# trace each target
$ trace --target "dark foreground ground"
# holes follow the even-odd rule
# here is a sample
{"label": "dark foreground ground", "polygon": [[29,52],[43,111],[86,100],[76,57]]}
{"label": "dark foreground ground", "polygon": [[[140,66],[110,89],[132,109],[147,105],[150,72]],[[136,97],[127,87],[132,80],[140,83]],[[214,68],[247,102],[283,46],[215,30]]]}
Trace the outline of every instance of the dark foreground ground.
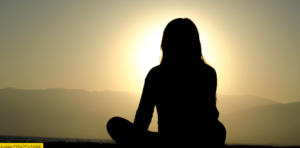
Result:
{"label": "dark foreground ground", "polygon": [[[104,144],[99,143],[95,143],[79,142],[44,142],[44,148],[122,148],[118,145],[113,143],[102,143]],[[300,146],[291,146],[285,147],[281,146],[268,146],[250,145],[226,145],[223,147],[230,148],[259,148],[257,147],[264,148],[300,148]]]}

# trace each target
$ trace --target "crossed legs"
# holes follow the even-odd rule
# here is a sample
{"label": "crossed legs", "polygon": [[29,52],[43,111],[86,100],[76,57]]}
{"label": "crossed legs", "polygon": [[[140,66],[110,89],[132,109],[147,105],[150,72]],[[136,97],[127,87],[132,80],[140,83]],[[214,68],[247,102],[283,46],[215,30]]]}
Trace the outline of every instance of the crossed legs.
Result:
{"label": "crossed legs", "polygon": [[[112,139],[117,143],[125,147],[138,147],[143,145],[145,147],[157,147],[161,145],[159,141],[161,141],[157,132],[152,132],[148,130],[148,131],[144,134],[139,133],[137,129],[135,128],[133,123],[123,118],[119,117],[113,117],[108,121],[107,126],[107,130]],[[202,137],[201,139],[197,138],[199,136],[197,136],[193,138],[192,143],[194,143],[198,145],[207,145],[203,143],[202,144],[203,139],[202,138],[207,139],[203,141],[208,144],[210,146],[222,146],[225,144],[226,134],[226,130],[224,126],[221,122],[218,122],[206,128],[211,130],[206,134],[202,133],[200,137]],[[180,143],[175,143],[178,144]]]}
{"label": "crossed legs", "polygon": [[114,117],[110,119],[107,124],[107,130],[112,139],[117,143],[121,145],[126,147],[127,146],[133,147],[141,145],[145,145],[145,147],[147,143],[149,146],[154,144],[158,137],[158,133],[156,132],[152,132],[148,130],[147,133],[143,134],[139,133],[136,128],[135,128],[133,123],[123,118],[119,117]]}

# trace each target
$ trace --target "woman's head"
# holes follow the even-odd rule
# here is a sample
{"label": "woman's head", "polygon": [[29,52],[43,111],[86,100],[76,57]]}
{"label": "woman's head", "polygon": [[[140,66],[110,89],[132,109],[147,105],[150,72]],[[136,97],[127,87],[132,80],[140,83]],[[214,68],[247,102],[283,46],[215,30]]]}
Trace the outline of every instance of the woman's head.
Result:
{"label": "woman's head", "polygon": [[168,60],[185,62],[186,61],[195,61],[199,60],[203,63],[205,63],[205,61],[202,55],[200,39],[199,38],[199,34],[197,28],[193,22],[190,19],[186,18],[177,18],[168,23],[163,33],[162,41],[161,44],[162,56],[161,63],[166,63],[164,62]]}

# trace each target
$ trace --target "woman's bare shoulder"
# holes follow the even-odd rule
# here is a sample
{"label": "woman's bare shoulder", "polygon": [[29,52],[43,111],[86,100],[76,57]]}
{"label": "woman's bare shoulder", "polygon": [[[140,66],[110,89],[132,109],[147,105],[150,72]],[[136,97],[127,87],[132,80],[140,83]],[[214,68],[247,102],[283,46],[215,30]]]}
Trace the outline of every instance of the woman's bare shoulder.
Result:
{"label": "woman's bare shoulder", "polygon": [[149,74],[152,73],[150,74],[154,73],[158,73],[161,72],[162,68],[160,65],[158,65],[153,67],[149,70]]}
{"label": "woman's bare shoulder", "polygon": [[150,77],[158,77],[156,76],[160,75],[161,71],[162,71],[162,67],[160,65],[156,65],[158,66],[155,66],[149,70],[148,74],[147,75],[146,79]]}
{"label": "woman's bare shoulder", "polygon": [[217,74],[214,68],[208,65],[207,66],[208,71],[207,69],[206,81],[210,84],[207,85],[210,85],[214,88],[216,88],[217,82]]}
{"label": "woman's bare shoulder", "polygon": [[209,65],[205,65],[205,67],[208,73],[212,75],[216,75],[216,72],[214,68]]}

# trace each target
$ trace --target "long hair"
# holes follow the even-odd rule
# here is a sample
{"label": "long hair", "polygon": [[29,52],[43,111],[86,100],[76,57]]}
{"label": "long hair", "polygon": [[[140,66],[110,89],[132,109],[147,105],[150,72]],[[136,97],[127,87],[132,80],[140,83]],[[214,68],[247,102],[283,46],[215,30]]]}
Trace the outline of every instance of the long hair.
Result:
{"label": "long hair", "polygon": [[161,45],[162,55],[160,60],[160,64],[162,64],[166,63],[170,59],[176,59],[182,61],[180,62],[193,61],[198,61],[203,64],[207,64],[208,65],[203,56],[202,53],[201,45],[197,28],[193,22],[190,19],[186,18],[177,18],[168,23],[165,29],[164,30]]}
{"label": "long hair", "polygon": [[[163,65],[167,64],[167,63],[172,65],[174,62],[175,64],[182,63],[187,63],[187,65],[194,65],[192,64],[201,65],[206,65],[211,67],[205,60],[202,53],[201,43],[199,38],[199,34],[196,26],[190,19],[186,18],[177,18],[168,23],[165,29],[164,30],[161,44],[162,56],[160,60],[160,64]],[[215,101],[217,101],[217,97],[215,95]]]}

